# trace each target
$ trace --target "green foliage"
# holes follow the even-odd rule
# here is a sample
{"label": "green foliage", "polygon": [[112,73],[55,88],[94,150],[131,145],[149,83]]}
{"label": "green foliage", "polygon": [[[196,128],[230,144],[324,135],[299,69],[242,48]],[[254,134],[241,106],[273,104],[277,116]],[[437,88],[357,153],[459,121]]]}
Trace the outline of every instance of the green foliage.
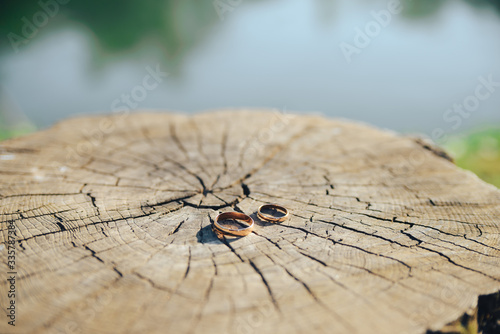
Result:
{"label": "green foliage", "polygon": [[500,126],[476,131],[471,133],[451,138],[444,147],[455,157],[458,166],[472,171],[485,181],[500,187]]}
{"label": "green foliage", "polygon": [[10,137],[10,136],[9,132],[4,130],[0,130],[0,141],[4,140]]}
{"label": "green foliage", "polygon": [[0,127],[0,141],[1,141],[12,138],[18,137],[34,132],[36,129],[31,124],[28,124],[21,126],[11,129],[4,129]]}

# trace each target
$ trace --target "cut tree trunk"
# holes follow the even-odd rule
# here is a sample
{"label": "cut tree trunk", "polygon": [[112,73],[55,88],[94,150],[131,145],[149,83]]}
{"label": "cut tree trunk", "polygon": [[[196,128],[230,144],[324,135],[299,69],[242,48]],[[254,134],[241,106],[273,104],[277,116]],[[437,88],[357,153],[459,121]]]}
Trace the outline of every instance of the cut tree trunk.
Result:
{"label": "cut tree trunk", "polygon": [[[475,308],[480,296],[500,291],[500,191],[455,166],[442,151],[425,142],[354,123],[331,120],[316,116],[297,116],[275,111],[218,111],[191,116],[165,113],[149,113],[70,119],[48,130],[0,144],[0,200],[2,277],[0,285],[2,310],[14,299],[16,307],[15,328],[7,316],[0,322],[1,333],[312,333],[420,333],[441,328]],[[219,240],[210,227],[217,213],[235,210],[253,216],[256,230],[247,237]],[[266,223],[255,217],[259,205],[275,202],[290,209],[290,218],[279,224]],[[9,268],[7,254],[9,231],[15,231],[15,264]],[[15,299],[7,296],[9,272],[15,272]]]}

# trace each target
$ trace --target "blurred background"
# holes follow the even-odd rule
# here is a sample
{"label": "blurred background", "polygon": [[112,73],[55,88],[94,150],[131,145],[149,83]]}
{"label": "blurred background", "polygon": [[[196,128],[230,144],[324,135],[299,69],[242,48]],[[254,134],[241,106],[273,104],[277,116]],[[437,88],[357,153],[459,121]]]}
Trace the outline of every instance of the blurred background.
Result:
{"label": "blurred background", "polygon": [[209,109],[239,107],[275,108],[287,112],[313,113],[351,119],[409,134],[422,133],[450,151],[460,166],[472,170],[488,182],[500,186],[500,0],[153,0],[145,2],[126,0],[52,0],[28,1],[3,0],[0,5],[0,140],[42,129],[70,116],[150,109],[170,110],[190,113]]}

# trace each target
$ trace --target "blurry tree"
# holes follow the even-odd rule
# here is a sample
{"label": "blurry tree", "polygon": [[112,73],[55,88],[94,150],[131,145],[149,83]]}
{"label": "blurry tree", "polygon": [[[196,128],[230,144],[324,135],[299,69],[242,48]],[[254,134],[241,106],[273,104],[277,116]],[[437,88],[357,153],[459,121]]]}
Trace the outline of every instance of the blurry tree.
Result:
{"label": "blurry tree", "polygon": [[[435,13],[448,1],[457,1],[455,0],[402,0],[404,4],[405,11],[404,12],[407,17],[418,18],[427,16]],[[494,8],[500,15],[500,0],[463,0],[466,2],[475,7],[482,8],[487,6]]]}
{"label": "blurry tree", "polygon": [[169,68],[174,69],[185,53],[206,35],[219,19],[212,1],[180,0],[154,0],[143,2],[131,0],[89,0],[85,1],[53,0],[27,1],[3,0],[0,4],[0,52],[21,50],[23,46],[27,45],[37,34],[73,24],[81,24],[92,32],[95,37],[98,49],[105,54],[111,54],[115,55],[135,48],[139,48],[146,43],[151,43],[160,51]]}

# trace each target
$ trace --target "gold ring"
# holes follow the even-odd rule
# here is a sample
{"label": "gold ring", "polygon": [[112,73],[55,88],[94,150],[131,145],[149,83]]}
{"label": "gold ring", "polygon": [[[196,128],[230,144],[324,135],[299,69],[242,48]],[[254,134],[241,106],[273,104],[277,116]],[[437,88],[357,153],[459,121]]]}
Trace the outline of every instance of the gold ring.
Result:
{"label": "gold ring", "polygon": [[[288,210],[284,207],[279,205],[273,204],[266,204],[259,207],[257,215],[261,219],[275,223],[284,221],[288,218],[289,214]],[[282,212],[285,215],[281,216],[278,216],[278,217],[266,214],[265,214],[261,211],[264,209],[269,209]]]}
{"label": "gold ring", "polygon": [[[249,216],[245,214],[237,212],[226,212],[218,215],[214,221],[213,228],[218,231],[213,232],[218,232],[228,235],[233,236],[247,236],[253,231],[254,227],[254,223],[253,219]],[[221,225],[220,221],[228,220],[230,219],[237,220],[244,223],[248,225],[247,227],[243,228],[233,229],[235,228],[228,228]]]}

